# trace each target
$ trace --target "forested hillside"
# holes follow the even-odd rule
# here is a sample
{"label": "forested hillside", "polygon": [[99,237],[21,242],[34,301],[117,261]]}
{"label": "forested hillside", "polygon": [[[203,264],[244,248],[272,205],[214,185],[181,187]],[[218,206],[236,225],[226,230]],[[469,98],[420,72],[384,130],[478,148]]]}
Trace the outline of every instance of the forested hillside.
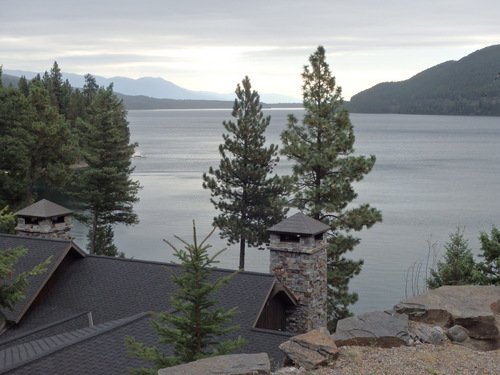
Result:
{"label": "forested hillside", "polygon": [[500,45],[495,45],[477,51],[457,61],[448,61],[426,70],[405,81],[381,83],[369,89],[354,95],[348,105],[351,112],[366,113],[394,113],[417,114],[462,115],[500,115]]}
{"label": "forested hillside", "polygon": [[[15,88],[11,77],[4,77],[0,66],[0,214],[15,212],[37,200],[37,186],[61,192],[70,197],[75,213],[75,218],[88,227],[88,249],[90,253],[113,256],[122,255],[113,243],[113,228],[115,224],[133,225],[139,221],[134,209],[134,205],[138,200],[139,183],[129,177],[134,169],[131,160],[136,145],[131,143],[126,110],[123,103],[113,91],[112,84],[106,88],[98,86],[93,76],[86,74],[84,87],[80,89],[72,87],[67,80],[63,81],[61,71],[55,61],[51,70],[28,81],[25,77],[20,77]],[[13,226],[1,230],[13,231]]]}

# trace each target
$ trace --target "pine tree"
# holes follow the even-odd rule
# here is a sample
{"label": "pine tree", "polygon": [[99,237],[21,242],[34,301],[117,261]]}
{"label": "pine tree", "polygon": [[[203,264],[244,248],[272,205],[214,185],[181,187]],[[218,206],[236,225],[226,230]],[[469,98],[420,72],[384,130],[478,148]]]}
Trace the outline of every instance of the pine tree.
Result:
{"label": "pine tree", "polygon": [[[29,271],[16,273],[14,268],[19,259],[20,258],[26,256],[27,250],[21,247],[9,248],[4,250],[0,250],[0,322],[6,321],[5,309],[13,310],[16,304],[20,302],[25,298],[24,291],[29,286],[29,277],[41,274],[46,271],[46,266],[50,263],[51,259],[50,257],[44,262],[35,266]],[[2,219],[0,215],[0,226]]]}
{"label": "pine tree", "polygon": [[116,255],[108,240],[102,234],[102,230],[109,234],[110,226],[120,222],[127,225],[137,224],[138,218],[132,207],[138,200],[137,194],[140,188],[138,181],[133,181],[130,176],[134,169],[131,165],[131,158],[134,148],[134,144],[130,144],[130,133],[126,116],[126,111],[123,104],[113,92],[112,85],[106,89],[101,88],[93,95],[87,116],[87,122],[81,122],[81,126],[85,126],[83,145],[83,157],[88,167],[79,169],[75,173],[75,191],[72,195],[79,203],[80,212],[74,216],[89,227],[87,247],[90,253],[109,255]]}
{"label": "pine tree", "polygon": [[56,102],[52,103],[57,109],[59,113],[64,114],[65,107],[64,103],[63,84],[61,69],[59,67],[56,61],[54,61],[53,66],[50,71],[49,79],[50,83],[49,87],[51,92],[51,96],[53,96]]}
{"label": "pine tree", "polygon": [[203,358],[226,354],[238,348],[246,342],[240,337],[235,340],[220,341],[220,337],[239,328],[238,326],[227,326],[237,313],[236,307],[226,311],[221,307],[216,307],[219,301],[211,299],[211,295],[229,282],[238,272],[213,280],[212,275],[214,268],[214,264],[219,263],[215,259],[224,249],[210,257],[207,250],[212,246],[206,243],[208,239],[213,233],[215,229],[200,243],[197,242],[196,228],[193,221],[193,233],[194,243],[190,244],[176,236],[185,245],[184,249],[179,249],[165,240],[174,251],[174,255],[180,260],[179,270],[175,270],[165,267],[171,274],[172,279],[179,289],[175,292],[169,293],[171,306],[176,310],[172,313],[165,312],[155,313],[156,319],[152,321],[152,326],[159,337],[158,344],[172,346],[172,355],[163,354],[158,347],[148,347],[131,337],[126,337],[126,345],[129,349],[129,354],[146,359],[154,364],[154,369],[135,369],[134,374],[157,374],[159,369],[193,361]]}
{"label": "pine tree", "polygon": [[9,206],[13,209],[19,208],[26,203],[26,195],[30,185],[30,181],[28,177],[28,172],[30,168],[29,146],[34,140],[33,134],[28,131],[31,121],[31,111],[29,103],[26,97],[17,89],[4,87],[0,87],[0,172],[0,207]]}
{"label": "pine tree", "polygon": [[0,233],[11,234],[15,234],[15,230],[14,230],[16,222],[14,213],[13,212],[9,212],[9,207],[7,206],[2,209],[0,209]]}
{"label": "pine tree", "polygon": [[29,96],[29,85],[28,81],[25,76],[21,76],[18,83],[18,88],[26,98]]}
{"label": "pine tree", "polygon": [[237,84],[236,97],[232,113],[237,122],[224,121],[223,125],[227,133],[223,135],[224,143],[219,146],[221,158],[218,169],[210,168],[208,173],[203,174],[203,188],[211,190],[211,201],[220,214],[214,218],[214,224],[220,228],[220,236],[228,240],[228,244],[240,243],[240,255],[239,268],[243,270],[245,262],[245,246],[259,246],[268,240],[266,229],[280,221],[285,213],[283,198],[287,191],[286,184],[284,180],[276,175],[270,176],[277,161],[278,147],[273,144],[266,147],[264,133],[270,123],[270,116],[264,117],[258,93],[251,90],[250,79],[246,76],[241,85]]}
{"label": "pine tree", "polygon": [[32,111],[32,116],[27,130],[31,136],[25,140],[27,141],[29,163],[28,176],[30,184],[27,194],[26,202],[29,203],[33,200],[33,186],[38,182],[44,182],[54,187],[65,187],[70,178],[70,165],[76,161],[75,153],[76,147],[76,141],[71,131],[70,125],[51,103],[49,95],[47,91],[40,82],[35,79],[31,81],[30,86],[29,100]]}
{"label": "pine tree", "polygon": [[83,90],[84,102],[85,106],[89,107],[92,101],[92,100],[99,90],[99,87],[94,77],[90,74],[86,74],[84,78],[85,78],[85,84]]}
{"label": "pine tree", "polygon": [[336,321],[350,315],[347,307],[357,301],[357,294],[348,292],[348,282],[361,271],[362,261],[349,260],[344,256],[361,241],[352,235],[350,231],[359,231],[364,227],[369,228],[382,220],[381,212],[367,204],[355,207],[350,204],[358,197],[353,188],[352,183],[362,180],[366,174],[370,172],[375,162],[375,157],[353,156],[355,139],[348,112],[344,107],[341,92],[326,62],[325,49],[321,46],[309,57],[310,66],[305,66],[302,74],[303,84],[303,105],[306,113],[300,125],[294,115],[289,115],[287,129],[282,132],[281,138],[283,143],[282,154],[294,161],[293,175],[295,179],[293,205],[310,216],[327,224],[331,227],[328,250],[328,281],[331,292],[328,298],[329,329],[335,327]]}
{"label": "pine tree", "polygon": [[471,250],[468,245],[468,241],[464,237],[464,229],[457,228],[456,232],[450,235],[450,241],[445,244],[446,251],[443,257],[445,261],[438,261],[436,268],[430,270],[430,276],[427,280],[427,286],[431,289],[435,289],[444,285],[461,285],[474,284],[476,277],[475,271],[476,267]]}
{"label": "pine tree", "polygon": [[494,226],[492,226],[490,236],[484,232],[480,233],[481,252],[480,257],[485,259],[477,265],[483,277],[480,283],[488,285],[500,285],[500,231]]}
{"label": "pine tree", "polygon": [[[112,225],[108,224],[101,224],[97,226],[95,232],[95,236],[94,240],[96,244],[97,253],[102,255],[125,258],[125,253],[118,251],[117,247],[114,243],[114,234]],[[91,231],[89,232],[88,239],[90,240]]]}

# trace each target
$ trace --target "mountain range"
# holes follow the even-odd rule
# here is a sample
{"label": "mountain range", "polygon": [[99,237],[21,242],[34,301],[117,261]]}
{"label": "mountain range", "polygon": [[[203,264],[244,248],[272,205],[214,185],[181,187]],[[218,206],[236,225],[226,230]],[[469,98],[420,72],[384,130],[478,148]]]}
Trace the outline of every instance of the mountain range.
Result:
{"label": "mountain range", "polygon": [[[134,79],[123,77],[116,77],[108,78],[93,75],[98,85],[106,87],[113,83],[113,90],[123,96],[139,96],[157,99],[190,100],[229,101],[233,103],[235,96],[234,92],[226,94],[204,91],[194,91],[183,88],[171,82],[159,77],[145,77]],[[268,103],[295,103],[300,101],[300,99],[278,94],[260,94],[261,101]],[[62,72],[63,81],[68,80],[71,85],[76,88],[82,88],[85,83],[85,79],[83,75]],[[13,70],[3,69],[3,76],[19,77],[24,76],[28,79],[32,79],[39,73],[42,77],[44,72],[40,73],[18,70]]]}
{"label": "mountain range", "polygon": [[[396,82],[384,82],[376,85],[353,96],[350,101],[345,103],[350,111],[356,113],[390,113],[456,115],[500,115],[500,45],[494,45],[479,50],[457,61],[447,61],[425,70],[407,80]],[[235,97],[235,93],[225,94],[188,90],[161,78],[146,77],[135,79],[120,77],[107,78],[94,76],[98,85],[106,87],[113,82],[114,90],[123,101],[127,109],[156,109],[231,108]],[[281,95],[261,94],[261,98],[264,108],[273,106],[288,107],[302,106],[299,99]],[[3,83],[8,86],[11,81],[15,87],[20,76],[30,79],[38,73],[15,70],[3,70]],[[84,85],[84,76],[68,73],[62,73],[64,80],[68,80],[73,87],[80,88]]]}

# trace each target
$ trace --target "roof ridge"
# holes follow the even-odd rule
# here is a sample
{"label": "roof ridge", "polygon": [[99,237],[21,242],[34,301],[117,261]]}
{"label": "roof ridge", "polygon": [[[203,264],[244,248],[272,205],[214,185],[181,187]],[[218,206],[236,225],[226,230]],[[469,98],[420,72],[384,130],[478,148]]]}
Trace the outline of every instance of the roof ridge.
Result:
{"label": "roof ridge", "polygon": [[13,336],[3,340],[0,339],[0,345],[4,346],[9,343],[23,338],[39,332],[43,331],[47,329],[72,320],[80,317],[84,315],[88,315],[88,311],[80,312],[64,318],[57,321],[51,322],[38,327],[26,332]]}
{"label": "roof ridge", "polygon": [[17,345],[0,351],[0,363],[1,373],[3,373],[22,366],[58,351],[86,340],[123,326],[150,315],[150,312],[143,312],[131,316],[100,324],[90,327],[86,327],[48,337]]}
{"label": "roof ridge", "polygon": [[[86,254],[86,258],[94,258],[103,259],[111,261],[123,261],[128,262],[143,263],[155,265],[166,266],[180,267],[182,265],[171,262],[166,262],[151,260],[144,259],[126,258],[115,257],[95,254]],[[243,271],[240,273],[247,274],[266,275],[275,276],[267,272],[249,271]],[[234,273],[237,269],[221,268],[215,267],[214,270],[216,272],[221,272]]]}
{"label": "roof ridge", "polygon": [[68,240],[60,238],[47,238],[43,237],[27,236],[21,236],[13,234],[6,234],[0,233],[0,237],[19,238],[23,240],[36,241],[40,241],[42,240],[48,242],[50,241],[55,242],[61,243],[62,242],[72,243],[76,246],[79,246],[71,240]]}

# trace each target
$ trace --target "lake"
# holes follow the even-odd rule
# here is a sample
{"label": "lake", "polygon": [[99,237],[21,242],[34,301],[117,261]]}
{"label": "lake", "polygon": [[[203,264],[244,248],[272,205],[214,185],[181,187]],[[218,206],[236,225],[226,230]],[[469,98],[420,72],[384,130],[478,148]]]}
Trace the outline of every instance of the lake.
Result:
{"label": "lake", "polygon": [[[358,233],[362,243],[348,256],[366,261],[360,274],[351,281],[351,289],[359,294],[359,302],[351,308],[356,313],[388,309],[406,296],[405,284],[416,286],[407,272],[415,262],[427,256],[429,239],[444,253],[443,246],[457,226],[464,227],[471,248],[477,253],[479,246],[479,231],[490,231],[492,224],[500,225],[500,117],[429,116],[384,114],[350,114],[356,138],[355,149],[358,155],[376,154],[377,161],[371,173],[355,186],[359,196],[356,204],[369,203],[382,211],[384,221]],[[217,214],[209,200],[210,192],[203,189],[201,176],[211,166],[218,167],[219,160],[218,145],[222,142],[223,120],[232,120],[231,110],[146,110],[128,112],[132,142],[139,142],[139,149],[148,157],[132,159],[136,169],[132,177],[141,182],[140,201],[135,207],[141,222],[132,227],[120,226],[115,227],[115,245],[129,257],[148,260],[169,261],[175,260],[169,247],[162,239],[166,239],[180,246],[174,235],[192,242],[192,220],[196,221],[199,241],[211,230],[212,218]],[[293,113],[300,118],[304,112],[299,109],[273,109],[264,111],[266,115],[271,115],[271,124],[266,134],[268,142],[279,143],[279,135],[286,125],[287,113]],[[269,251],[250,248],[247,252],[246,267],[248,271],[269,272]],[[238,265],[238,245],[232,245],[219,258],[219,267],[236,269]],[[73,232],[76,244],[85,247],[85,229],[76,222]],[[214,252],[227,245],[215,233],[209,241]],[[276,171],[281,174],[290,171],[290,162],[282,159]]]}

